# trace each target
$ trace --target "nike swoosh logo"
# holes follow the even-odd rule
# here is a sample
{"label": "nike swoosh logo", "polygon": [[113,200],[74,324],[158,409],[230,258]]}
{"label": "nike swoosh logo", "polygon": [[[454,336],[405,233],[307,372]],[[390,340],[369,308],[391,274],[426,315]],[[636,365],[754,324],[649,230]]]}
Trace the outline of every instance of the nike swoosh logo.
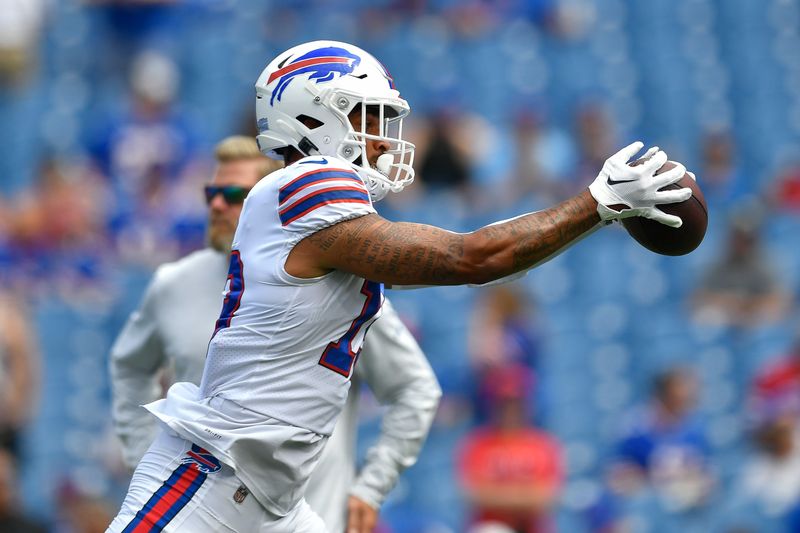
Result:
{"label": "nike swoosh logo", "polygon": [[607,178],[607,184],[610,185],[614,185],[636,181],[635,179],[629,180],[612,180],[611,178]]}
{"label": "nike swoosh logo", "polygon": [[317,164],[326,165],[328,164],[328,160],[324,158],[320,158],[319,160],[313,160],[301,161],[300,164]]}

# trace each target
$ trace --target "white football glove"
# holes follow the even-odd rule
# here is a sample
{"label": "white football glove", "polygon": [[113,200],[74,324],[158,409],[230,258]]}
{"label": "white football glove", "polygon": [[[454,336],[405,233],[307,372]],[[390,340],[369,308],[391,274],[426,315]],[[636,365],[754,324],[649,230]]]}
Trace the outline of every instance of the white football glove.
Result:
{"label": "white football glove", "polygon": [[659,189],[680,180],[686,171],[685,167],[679,163],[672,169],[656,176],[655,174],[667,161],[667,155],[656,147],[650,148],[641,158],[642,163],[632,167],[628,163],[644,146],[642,142],[637,141],[624,148],[606,160],[598,176],[588,189],[598,203],[598,212],[602,220],[615,220],[637,216],[649,218],[672,227],[679,227],[683,224],[680,217],[670,215],[655,207],[660,204],[667,204],[683,202],[692,196],[691,189],[685,188],[659,191]]}

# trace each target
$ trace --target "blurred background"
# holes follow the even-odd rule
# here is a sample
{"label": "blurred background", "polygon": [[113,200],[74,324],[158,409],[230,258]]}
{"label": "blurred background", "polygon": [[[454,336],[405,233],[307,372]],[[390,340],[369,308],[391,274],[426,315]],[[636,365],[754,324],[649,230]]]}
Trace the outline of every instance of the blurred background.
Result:
{"label": "blurred background", "polygon": [[[418,147],[416,184],[377,206],[384,216],[468,232],[492,221],[551,205],[589,185],[606,157],[635,138],[661,147],[696,173],[709,205],[710,225],[703,245],[688,257],[662,257],[642,249],[618,226],[599,232],[513,285],[493,289],[443,288],[388,293],[438,373],[445,395],[418,464],[405,473],[382,511],[381,532],[512,531],[479,523],[486,517],[516,517],[519,532],[800,532],[800,331],[796,301],[800,276],[800,0],[286,0],[0,0],[0,509],[1,531],[102,532],[120,504],[129,479],[110,425],[108,350],[157,265],[202,247],[206,214],[201,188],[213,174],[212,147],[227,134],[254,132],[254,81],[272,56],[300,42],[324,38],[349,41],[373,53],[385,64],[413,109],[410,135]],[[362,401],[361,454],[379,432],[381,408],[367,393]],[[495,436],[512,439],[518,465],[487,460]],[[483,489],[504,485],[511,495],[500,510]]]}

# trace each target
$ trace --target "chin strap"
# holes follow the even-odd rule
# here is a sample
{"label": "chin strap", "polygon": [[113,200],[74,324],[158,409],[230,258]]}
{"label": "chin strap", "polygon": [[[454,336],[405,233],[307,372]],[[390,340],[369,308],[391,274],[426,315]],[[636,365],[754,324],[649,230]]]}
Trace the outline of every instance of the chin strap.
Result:
{"label": "chin strap", "polygon": [[[307,156],[319,154],[319,150],[317,146],[307,137],[303,137],[298,144],[298,148],[303,154]],[[314,153],[311,153],[313,149]]]}
{"label": "chin strap", "polygon": [[362,165],[357,165],[359,170],[367,179],[367,187],[373,203],[382,200],[388,193],[392,191],[391,181],[388,175],[391,169],[391,166],[394,160],[393,156],[389,154],[384,154],[379,156],[376,162],[376,168],[369,168]]}

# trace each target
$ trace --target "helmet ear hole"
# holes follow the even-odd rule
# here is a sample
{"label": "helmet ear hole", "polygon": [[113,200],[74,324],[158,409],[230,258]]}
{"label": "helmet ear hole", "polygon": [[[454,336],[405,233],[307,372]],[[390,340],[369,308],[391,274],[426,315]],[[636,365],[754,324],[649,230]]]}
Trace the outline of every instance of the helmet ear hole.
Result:
{"label": "helmet ear hole", "polygon": [[324,125],[323,122],[307,115],[301,114],[295,118],[304,125],[310,130],[313,130]]}

